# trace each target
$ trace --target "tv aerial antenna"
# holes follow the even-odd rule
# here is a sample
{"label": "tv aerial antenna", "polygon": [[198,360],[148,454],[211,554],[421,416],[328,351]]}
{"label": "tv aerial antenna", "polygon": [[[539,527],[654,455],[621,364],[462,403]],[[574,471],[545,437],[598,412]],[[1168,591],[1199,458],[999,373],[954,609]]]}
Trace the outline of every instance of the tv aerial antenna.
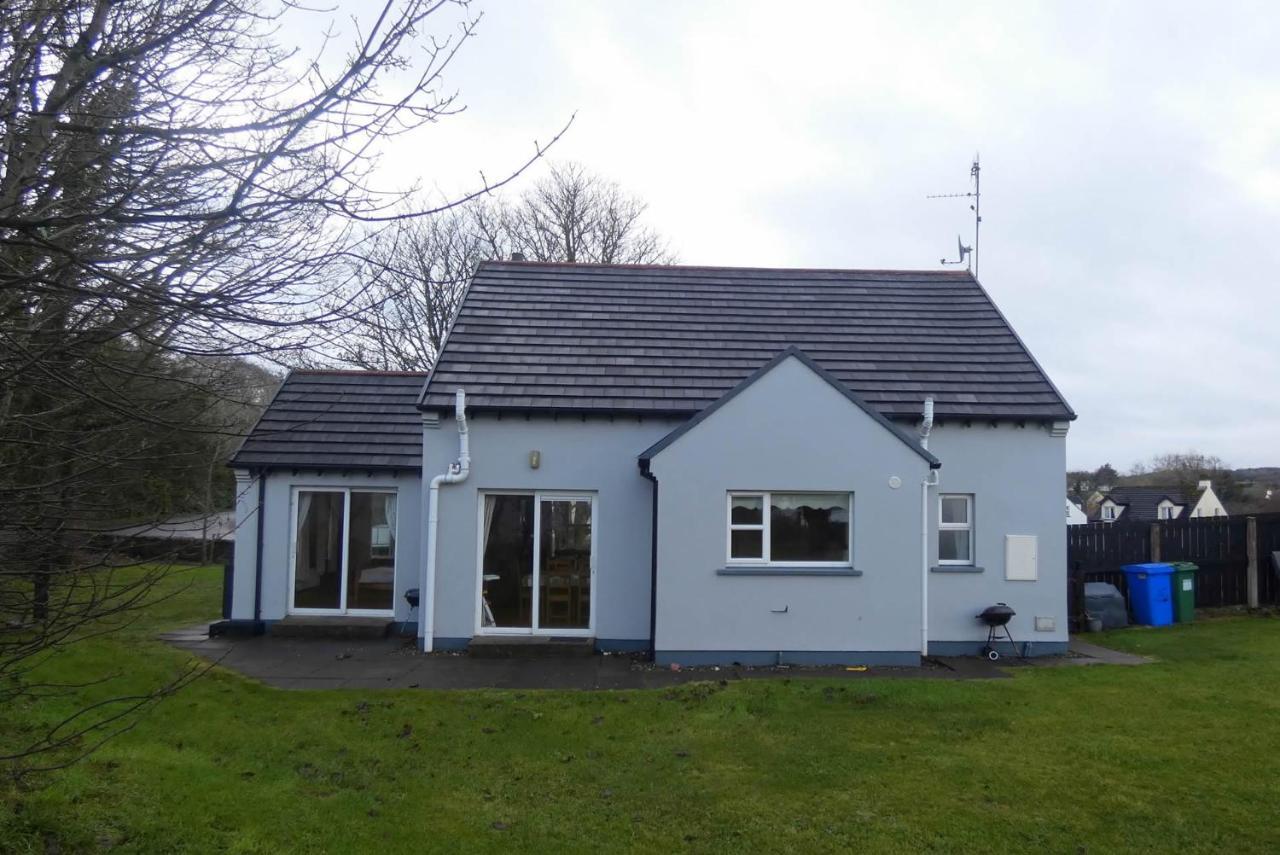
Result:
{"label": "tv aerial antenna", "polygon": [[966,264],[976,277],[978,273],[979,236],[982,219],[980,213],[980,159],[975,153],[970,172],[973,188],[970,192],[960,193],[930,195],[925,198],[940,199],[958,198],[971,199],[970,209],[974,212],[974,234],[972,246],[966,246],[958,235],[957,239],[958,258],[952,261],[940,259],[942,265],[953,265]]}

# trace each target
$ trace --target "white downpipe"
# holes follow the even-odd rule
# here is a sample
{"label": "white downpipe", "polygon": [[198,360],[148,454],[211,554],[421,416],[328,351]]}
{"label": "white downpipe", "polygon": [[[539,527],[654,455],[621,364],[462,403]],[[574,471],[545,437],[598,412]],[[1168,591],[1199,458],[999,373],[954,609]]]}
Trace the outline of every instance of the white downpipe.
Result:
{"label": "white downpipe", "polygon": [[461,388],[456,391],[455,412],[458,427],[460,452],[458,460],[450,464],[448,471],[434,476],[430,482],[429,489],[427,535],[428,541],[425,577],[419,606],[424,609],[424,652],[432,652],[434,641],[434,598],[436,571],[439,487],[443,484],[456,484],[467,479],[470,469],[469,437],[465,414],[465,391]]}
{"label": "white downpipe", "polygon": [[[920,654],[926,657],[928,648],[928,623],[929,607],[928,588],[930,568],[929,563],[929,487],[938,485],[939,481],[938,469],[931,469],[921,484],[921,501],[922,519],[921,542],[922,553],[921,580],[922,601]],[[928,440],[933,426],[934,416],[934,401],[932,397],[927,397],[924,402],[923,417],[920,430],[922,447],[928,450]]]}

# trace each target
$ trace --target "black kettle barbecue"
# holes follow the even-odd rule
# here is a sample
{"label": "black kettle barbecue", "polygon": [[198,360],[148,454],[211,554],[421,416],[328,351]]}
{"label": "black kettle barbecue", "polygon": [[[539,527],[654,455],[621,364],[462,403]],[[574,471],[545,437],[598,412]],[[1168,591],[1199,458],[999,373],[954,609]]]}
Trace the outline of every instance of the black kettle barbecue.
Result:
{"label": "black kettle barbecue", "polygon": [[998,603],[985,609],[975,617],[988,626],[988,635],[986,643],[982,650],[982,654],[991,661],[996,661],[1001,657],[995,645],[999,638],[999,634],[1001,629],[1016,654],[1017,648],[1008,628],[1008,623],[1017,612],[1005,603]]}

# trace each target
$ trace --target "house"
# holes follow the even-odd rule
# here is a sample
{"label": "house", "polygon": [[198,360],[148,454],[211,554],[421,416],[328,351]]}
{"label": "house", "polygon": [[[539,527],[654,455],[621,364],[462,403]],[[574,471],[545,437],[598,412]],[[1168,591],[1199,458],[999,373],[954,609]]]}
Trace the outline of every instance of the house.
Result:
{"label": "house", "polygon": [[230,627],[275,631],[298,619],[381,620],[415,632],[423,650],[456,650],[507,639],[578,639],[603,651],[646,651],[662,664],[797,663],[916,664],[922,654],[976,654],[987,638],[977,613],[999,601],[1014,606],[1013,635],[1031,654],[1062,653],[1067,642],[1066,541],[1060,502],[1067,429],[1075,415],[976,280],[969,273],[764,269],[489,262],[474,274],[432,375],[294,371],[231,462],[241,483]]}
{"label": "house", "polygon": [[1066,506],[1066,521],[1068,526],[1088,524],[1089,520],[1085,512],[1081,501],[1068,495],[1065,500]]}
{"label": "house", "polygon": [[398,619],[402,628],[412,628],[403,594],[416,584],[421,532],[422,423],[415,406],[427,374],[353,371],[293,371],[286,377],[255,427],[232,458],[237,485],[235,570],[231,600],[231,625],[257,629],[291,615],[348,615]]}
{"label": "house", "polygon": [[1127,485],[1110,488],[1098,501],[1095,521],[1108,522],[1150,522],[1161,520],[1227,516],[1227,510],[1214,492],[1210,480],[1200,480],[1194,493],[1185,493],[1176,487],[1160,486]]}

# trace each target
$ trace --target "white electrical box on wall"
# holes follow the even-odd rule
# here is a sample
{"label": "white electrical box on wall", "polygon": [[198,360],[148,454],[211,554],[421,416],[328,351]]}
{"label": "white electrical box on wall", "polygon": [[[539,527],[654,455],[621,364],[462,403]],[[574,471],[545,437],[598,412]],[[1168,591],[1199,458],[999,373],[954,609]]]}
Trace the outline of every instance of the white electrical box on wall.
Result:
{"label": "white electrical box on wall", "polygon": [[1005,535],[1005,571],[1006,579],[1012,581],[1036,581],[1038,577],[1038,537],[1033,535]]}

